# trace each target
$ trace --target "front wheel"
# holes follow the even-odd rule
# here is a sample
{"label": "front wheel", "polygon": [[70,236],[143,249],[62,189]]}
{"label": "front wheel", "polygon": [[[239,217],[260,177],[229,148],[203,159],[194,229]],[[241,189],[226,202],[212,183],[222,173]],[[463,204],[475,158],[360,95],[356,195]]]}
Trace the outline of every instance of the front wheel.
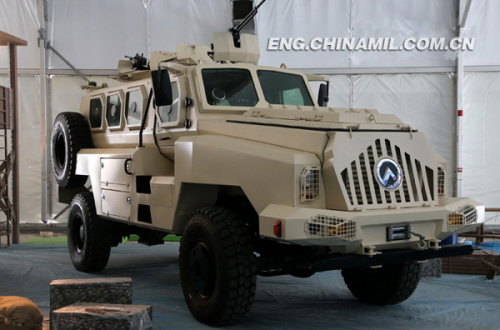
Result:
{"label": "front wheel", "polygon": [[410,262],[406,262],[390,265],[386,265],[379,268],[368,268],[346,269],[342,270],[342,275],[346,284],[355,297],[362,301],[373,304],[380,305],[389,305],[399,303],[409,298],[415,290],[420,280],[420,264],[415,261]]}
{"label": "front wheel", "polygon": [[235,324],[239,321],[250,311],[255,295],[257,266],[256,265],[256,258],[253,252],[253,236],[247,225],[232,211],[222,208],[215,208],[196,211],[186,225],[180,244],[180,272],[183,291],[186,302],[193,316],[199,321],[212,326],[222,326]]}
{"label": "front wheel", "polygon": [[77,270],[84,272],[94,272],[104,269],[110,256],[111,244],[107,231],[108,229],[104,219],[100,219],[97,215],[93,196],[90,192],[86,191],[76,195],[73,199],[70,208],[68,222],[68,247],[71,259],[74,266]]}

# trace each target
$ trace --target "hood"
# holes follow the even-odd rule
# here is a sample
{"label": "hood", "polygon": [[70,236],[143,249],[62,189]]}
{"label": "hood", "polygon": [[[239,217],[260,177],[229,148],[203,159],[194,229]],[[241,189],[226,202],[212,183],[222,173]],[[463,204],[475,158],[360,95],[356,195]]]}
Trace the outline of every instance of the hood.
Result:
{"label": "hood", "polygon": [[381,130],[403,131],[412,130],[409,125],[406,125],[394,115],[390,114],[381,114],[377,110],[369,109],[358,109],[324,108],[294,106],[282,105],[271,105],[267,108],[255,108],[246,112],[242,115],[236,116],[232,116],[227,120],[228,122],[252,124],[264,126],[273,126],[298,128],[321,131],[347,131],[360,130],[364,131]]}
{"label": "hood", "polygon": [[408,126],[403,124],[396,116],[388,114],[380,114],[377,110],[363,109],[349,109],[285,106],[271,106],[267,108],[254,108],[242,114],[228,116],[223,119],[200,119],[198,123],[199,134],[213,134],[230,136],[269,144],[297,150],[315,153],[322,163],[324,159],[324,152],[333,132],[384,132],[392,135],[396,133],[411,134],[415,131]]}

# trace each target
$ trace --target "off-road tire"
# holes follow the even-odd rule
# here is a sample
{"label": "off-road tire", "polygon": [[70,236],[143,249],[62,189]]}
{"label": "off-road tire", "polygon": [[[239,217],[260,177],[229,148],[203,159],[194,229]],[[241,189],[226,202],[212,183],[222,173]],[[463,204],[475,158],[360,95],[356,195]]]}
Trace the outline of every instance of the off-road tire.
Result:
{"label": "off-road tire", "polygon": [[59,186],[63,188],[83,187],[87,179],[87,175],[75,175],[77,154],[82,148],[88,148],[92,147],[91,135],[89,126],[85,118],[80,113],[70,112],[59,113],[54,122],[51,139],[51,157],[53,172]]}
{"label": "off-road tire", "polygon": [[368,268],[346,269],[342,270],[344,281],[349,289],[355,297],[362,301],[373,304],[380,305],[390,305],[399,303],[409,298],[416,289],[420,279],[420,264],[415,261],[390,265],[386,265],[380,268]]}
{"label": "off-road tire", "polygon": [[253,236],[248,226],[242,221],[240,217],[228,209],[222,208],[202,209],[195,212],[186,225],[180,244],[180,260],[179,258],[181,282],[186,302],[193,316],[200,322],[213,326],[225,326],[234,324],[241,320],[250,310],[255,296],[257,268],[253,245]]}
{"label": "off-road tire", "polygon": [[108,236],[109,227],[108,222],[98,217],[96,213],[94,199],[91,193],[87,191],[76,195],[73,199],[69,210],[68,225],[68,249],[73,264],[76,269],[83,272],[95,272],[104,269],[108,262],[111,248],[111,242]]}

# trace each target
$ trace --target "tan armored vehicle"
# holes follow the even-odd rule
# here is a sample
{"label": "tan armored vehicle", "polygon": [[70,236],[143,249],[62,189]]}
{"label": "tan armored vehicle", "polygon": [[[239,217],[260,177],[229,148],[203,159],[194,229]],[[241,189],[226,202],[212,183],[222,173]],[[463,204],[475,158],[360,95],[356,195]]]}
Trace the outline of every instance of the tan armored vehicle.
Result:
{"label": "tan armored vehicle", "polygon": [[[281,68],[256,66],[259,55],[256,37],[244,34],[235,41],[230,33],[216,33],[212,50],[207,46],[179,45],[176,53],[154,52],[148,61],[138,56],[131,61],[121,61],[117,78],[124,83],[118,87],[87,87],[79,113],[64,112],[56,117],[52,138],[53,168],[59,187],[60,202],[71,203],[68,222],[68,243],[72,262],[77,269],[86,272],[99,271],[106,266],[112,246],[117,246],[125,236],[136,233],[144,244],[161,244],[166,234],[182,235],[180,246],[180,274],[185,299],[194,317],[204,323],[217,326],[237,323],[250,309],[254,298],[257,274],[267,276],[289,274],[303,278],[320,271],[340,269],[349,289],[360,300],[381,305],[398,303],[408,298],[418,285],[421,260],[473,253],[470,246],[439,247],[439,241],[450,235],[470,230],[484,221],[484,206],[468,198],[449,198],[447,192],[446,161],[436,154],[423,134],[402,123],[396,116],[369,109],[339,109],[326,107],[328,84],[324,78]],[[309,81],[322,81],[318,101],[313,96]]]}

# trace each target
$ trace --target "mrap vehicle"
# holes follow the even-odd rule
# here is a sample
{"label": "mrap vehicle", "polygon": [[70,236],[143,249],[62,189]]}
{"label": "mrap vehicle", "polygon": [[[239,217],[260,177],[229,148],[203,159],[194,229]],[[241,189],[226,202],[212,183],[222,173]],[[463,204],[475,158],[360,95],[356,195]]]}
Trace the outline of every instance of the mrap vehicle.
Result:
{"label": "mrap vehicle", "polygon": [[[343,109],[327,107],[328,83],[326,78],[290,70],[283,65],[279,68],[258,66],[259,51],[256,36],[242,34],[214,33],[213,47],[180,44],[175,53],[156,51],[147,59],[140,56],[120,62],[117,79],[123,83],[116,87],[87,85],[79,113],[65,111],[56,117],[52,135],[52,158],[54,174],[59,185],[59,201],[70,204],[68,223],[68,243],[71,259],[76,269],[86,272],[101,271],[107,264],[111,248],[131,234],[138,234],[140,244],[161,244],[166,234],[181,235],[179,264],[181,283],[186,302],[193,316],[205,324],[216,326],[235,324],[250,311],[255,295],[257,275],[268,276],[289,274],[305,278],[321,271],[340,270],[349,289],[359,300],[380,305],[399,303],[411,296],[420,280],[420,262],[434,258],[471,254],[473,247],[462,245],[439,246],[440,241],[453,234],[469,231],[484,222],[484,206],[469,198],[450,198],[447,192],[447,162],[435,153],[425,136],[393,115],[370,109]],[[310,81],[319,82],[319,94],[315,100]]]}

